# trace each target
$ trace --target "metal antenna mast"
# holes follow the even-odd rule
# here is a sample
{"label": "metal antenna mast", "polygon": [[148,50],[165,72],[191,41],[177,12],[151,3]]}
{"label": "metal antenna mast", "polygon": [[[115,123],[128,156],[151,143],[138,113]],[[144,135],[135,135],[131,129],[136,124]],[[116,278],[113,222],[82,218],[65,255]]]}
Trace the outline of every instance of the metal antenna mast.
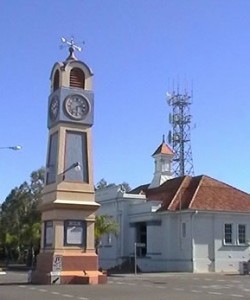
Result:
{"label": "metal antenna mast", "polygon": [[168,141],[171,145],[175,154],[173,162],[173,171],[176,176],[194,175],[193,161],[192,156],[190,127],[191,123],[190,105],[192,104],[192,97],[186,91],[183,93],[179,93],[179,89],[177,89],[177,92],[167,93],[167,101],[170,106],[172,106],[172,113],[169,114],[169,122],[172,126],[172,131],[169,131],[168,137]]}

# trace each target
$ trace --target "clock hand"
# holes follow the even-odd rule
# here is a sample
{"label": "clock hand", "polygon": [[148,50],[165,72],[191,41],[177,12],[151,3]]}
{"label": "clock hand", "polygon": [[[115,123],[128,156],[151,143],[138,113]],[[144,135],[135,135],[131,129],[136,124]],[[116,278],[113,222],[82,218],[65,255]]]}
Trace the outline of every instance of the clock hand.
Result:
{"label": "clock hand", "polygon": [[76,107],[78,112],[79,112],[83,111],[84,112],[86,108],[86,106],[84,105],[79,105]]}

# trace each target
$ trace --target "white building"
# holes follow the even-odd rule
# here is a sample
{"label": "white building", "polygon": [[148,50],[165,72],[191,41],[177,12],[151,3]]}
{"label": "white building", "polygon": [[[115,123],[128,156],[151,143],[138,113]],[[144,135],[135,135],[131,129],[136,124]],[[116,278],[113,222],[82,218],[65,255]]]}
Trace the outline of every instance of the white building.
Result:
{"label": "white building", "polygon": [[[155,173],[151,184],[141,186],[128,193],[124,192],[121,186],[110,187],[96,192],[96,201],[101,204],[97,214],[106,214],[113,217],[118,223],[121,229],[118,236],[107,236],[103,237],[99,255],[101,268],[107,269],[121,265],[125,262],[133,260],[136,247],[138,259],[137,263],[142,272],[154,271],[211,272],[239,272],[241,263],[250,259],[250,250],[249,246],[250,236],[250,195],[215,179],[204,175],[193,177],[188,176],[172,178],[170,173],[159,176],[159,170],[165,172],[171,170],[171,164],[172,156],[164,141],[154,154],[155,164]],[[158,179],[159,185],[155,184]],[[170,169],[165,166],[169,164]]]}

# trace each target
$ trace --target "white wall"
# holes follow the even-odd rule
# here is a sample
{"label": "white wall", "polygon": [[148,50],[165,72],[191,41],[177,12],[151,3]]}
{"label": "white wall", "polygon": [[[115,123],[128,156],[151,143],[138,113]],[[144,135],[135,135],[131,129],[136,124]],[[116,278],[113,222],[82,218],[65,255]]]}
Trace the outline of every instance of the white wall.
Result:
{"label": "white wall", "polygon": [[[221,272],[238,273],[240,264],[243,261],[250,259],[250,249],[248,245],[243,246],[237,245],[237,232],[238,224],[246,224],[247,226],[246,230],[247,240],[250,240],[250,219],[247,214],[227,213],[216,213],[200,212],[193,218],[194,232],[194,240],[195,244],[194,251],[194,264],[195,272]],[[224,245],[224,223],[231,223],[233,226],[233,237],[234,245]]]}
{"label": "white wall", "polygon": [[[107,235],[106,235],[102,237],[101,241],[101,245],[99,249],[99,266],[104,269],[108,269],[117,265],[118,263],[118,248],[119,240],[113,235],[111,235],[111,241],[109,240]],[[115,204],[114,202],[106,202],[104,206],[103,204],[98,210],[97,214],[100,215],[107,215],[112,216],[116,221],[118,217]]]}
{"label": "white wall", "polygon": [[[237,230],[238,224],[246,224],[246,238],[249,242],[250,238],[250,219],[249,215],[245,214],[215,214],[215,233],[214,237],[215,241],[215,272],[235,272],[239,271],[240,262],[244,261],[248,261],[250,258],[250,250],[249,246],[243,246],[237,245]],[[224,223],[232,223],[233,227],[233,246],[224,245],[223,241],[224,235]]]}
{"label": "white wall", "polygon": [[[190,219],[191,215],[190,213],[176,213],[166,212],[164,213],[156,214],[161,220],[161,227],[153,226],[148,226],[148,242],[147,257],[139,259],[138,264],[143,271],[178,271],[189,272],[193,270],[191,240],[191,223]],[[186,236],[182,237],[181,225],[184,221],[186,224]],[[155,251],[156,255],[150,255],[150,250]]]}
{"label": "white wall", "polygon": [[101,205],[97,212],[97,215],[108,215],[113,217],[118,224],[119,228],[119,234],[116,236],[112,235],[111,240],[111,244],[107,244],[107,236],[102,237],[102,244],[99,250],[99,265],[104,269],[108,269],[119,265],[130,256],[133,251],[133,247],[131,241],[135,232],[129,225],[129,220],[128,215],[130,211],[130,206],[136,207],[136,204],[145,202],[145,196],[141,195],[135,195],[127,194],[121,191],[119,186],[114,186],[96,191],[96,201],[101,204]]}
{"label": "white wall", "polygon": [[214,262],[215,258],[214,247],[214,221],[213,214],[203,213],[193,214],[191,218],[191,222],[193,229],[193,257],[194,267],[193,272],[203,273],[212,272],[214,271]]}
{"label": "white wall", "polygon": [[[155,212],[154,206],[157,202],[147,202],[143,196],[126,194],[119,191],[118,187],[102,192],[97,201],[102,205],[98,210],[98,214],[107,214],[114,217],[120,227],[120,233],[116,239],[113,235],[111,244],[106,245],[104,240],[99,254],[100,266],[104,268],[109,268],[121,264],[123,259],[134,255],[135,230],[135,226],[132,225],[138,222],[149,222],[147,228],[147,254],[146,258],[138,258],[138,264],[143,271],[172,271],[195,272],[201,273],[208,272],[227,272],[234,273],[239,272],[239,266],[242,261],[248,261],[250,258],[250,249],[248,245],[244,246],[237,245],[237,228],[238,224],[246,224],[246,239],[250,242],[250,214],[238,213],[214,212],[192,212],[188,211],[176,212]],[[233,235],[234,245],[224,245],[223,241],[224,237],[224,223],[229,223],[233,224]],[[182,233],[182,223],[186,223],[186,236],[184,237]],[[161,220],[161,225],[152,224],[152,220]],[[103,239],[107,241],[107,236]]]}

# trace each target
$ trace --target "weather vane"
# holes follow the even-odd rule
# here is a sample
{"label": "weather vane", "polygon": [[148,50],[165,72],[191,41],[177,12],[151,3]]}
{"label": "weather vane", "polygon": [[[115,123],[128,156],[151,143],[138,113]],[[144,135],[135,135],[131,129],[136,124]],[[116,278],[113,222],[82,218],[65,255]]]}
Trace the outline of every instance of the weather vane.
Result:
{"label": "weather vane", "polygon": [[[61,42],[67,46],[68,46],[70,54],[70,57],[68,58],[73,58],[72,55],[73,57],[73,52],[76,50],[80,52],[82,51],[82,48],[75,43],[73,35],[70,39],[67,39],[63,37],[61,38]],[[63,45],[61,45],[61,48],[63,48]],[[84,42],[83,43],[84,45]]]}

